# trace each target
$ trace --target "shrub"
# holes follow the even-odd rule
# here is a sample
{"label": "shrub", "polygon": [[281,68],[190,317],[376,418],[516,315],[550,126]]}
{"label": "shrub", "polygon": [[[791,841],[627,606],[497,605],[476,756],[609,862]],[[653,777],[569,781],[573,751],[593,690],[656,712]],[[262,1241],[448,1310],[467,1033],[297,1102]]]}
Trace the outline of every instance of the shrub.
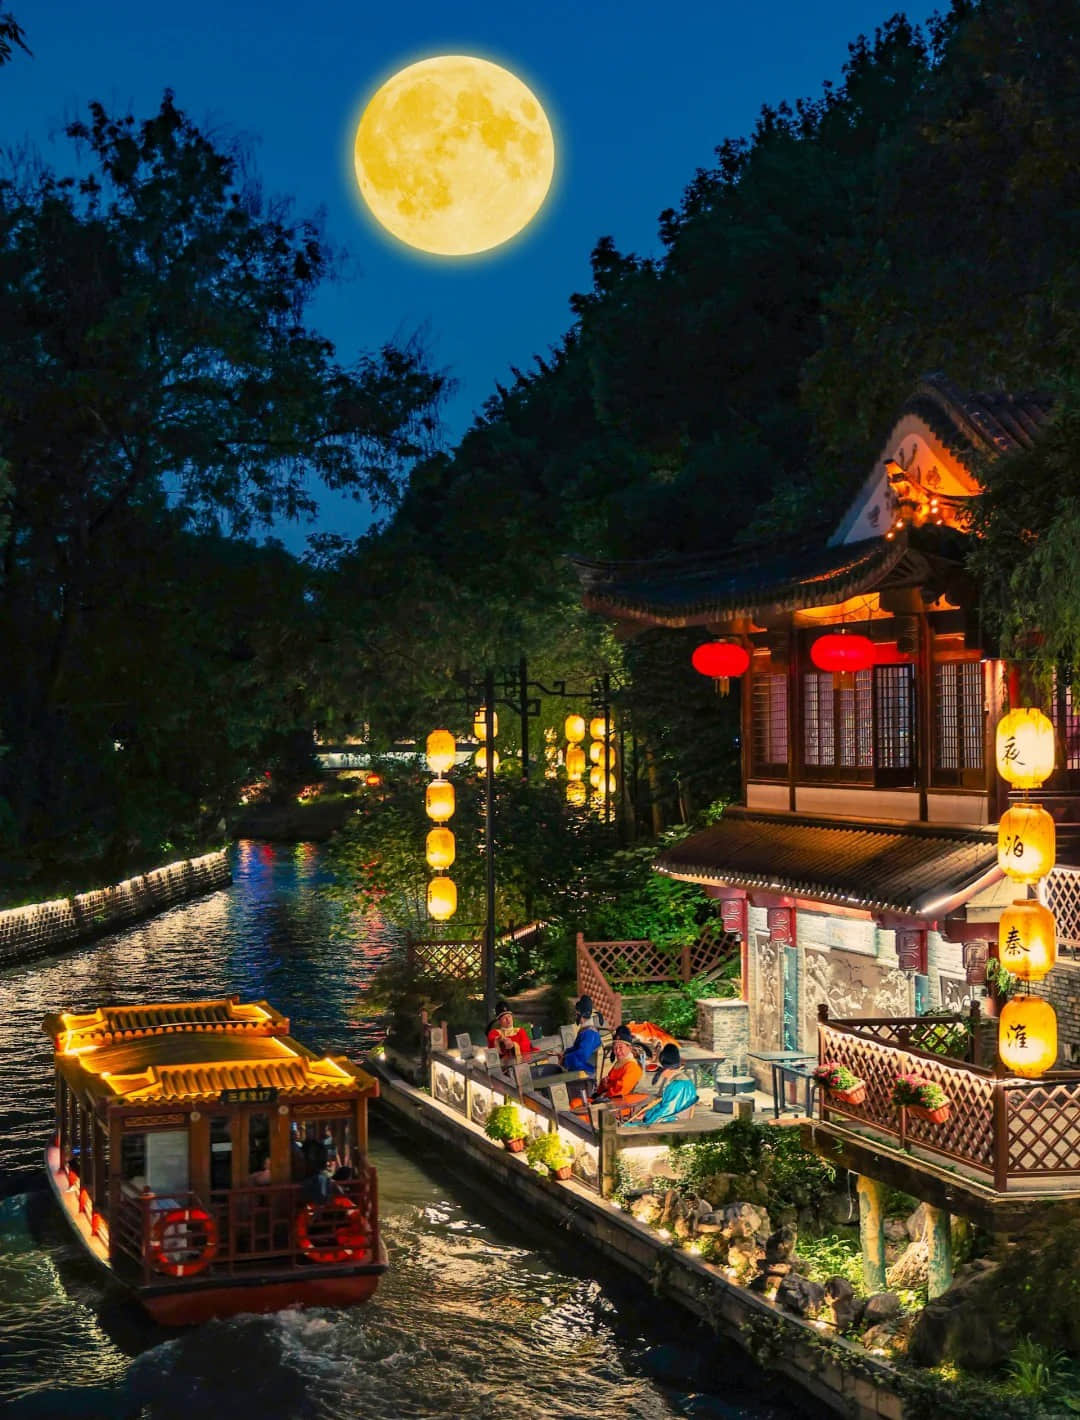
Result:
{"label": "shrub", "polygon": [[516,1104],[509,1103],[493,1107],[489,1113],[485,1125],[485,1134],[494,1141],[503,1142],[524,1138],[527,1131],[526,1124]]}
{"label": "shrub", "polygon": [[892,1088],[892,1103],[897,1106],[915,1106],[928,1109],[936,1109],[948,1103],[948,1097],[939,1085],[920,1076],[912,1074],[905,1074],[897,1077]]}
{"label": "shrub", "polygon": [[689,1193],[700,1193],[710,1178],[719,1173],[753,1177],[753,1181],[768,1195],[770,1209],[816,1207],[835,1185],[836,1168],[821,1158],[802,1149],[797,1131],[757,1124],[751,1121],[737,1120],[698,1143],[673,1148],[670,1152],[680,1186]]}
{"label": "shrub", "polygon": [[540,1173],[555,1173],[558,1169],[569,1167],[574,1158],[558,1134],[551,1132],[533,1138],[527,1146],[526,1154],[529,1164]]}

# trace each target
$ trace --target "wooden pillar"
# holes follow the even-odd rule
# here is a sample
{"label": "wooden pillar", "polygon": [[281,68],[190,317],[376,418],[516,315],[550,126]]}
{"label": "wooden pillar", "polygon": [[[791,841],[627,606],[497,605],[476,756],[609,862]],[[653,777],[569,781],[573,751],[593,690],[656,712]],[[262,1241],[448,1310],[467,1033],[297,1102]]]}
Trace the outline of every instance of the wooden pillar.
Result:
{"label": "wooden pillar", "polygon": [[879,1181],[860,1174],[857,1179],[857,1189],[859,1197],[859,1220],[863,1275],[866,1286],[873,1292],[884,1290],[886,1283],[886,1270],[884,1228],[884,1185]]}
{"label": "wooden pillar", "polygon": [[291,1114],[288,1107],[275,1106],[270,1115],[270,1137],[271,1183],[290,1183],[292,1178]]}
{"label": "wooden pillar", "polygon": [[931,1300],[945,1292],[951,1284],[953,1276],[953,1265],[950,1214],[945,1210],[926,1204],[926,1220],[925,1233],[928,1249],[928,1296]]}
{"label": "wooden pillar", "polygon": [[109,1134],[108,1157],[108,1207],[110,1251],[110,1258],[115,1262],[118,1255],[118,1231],[116,1223],[120,1200],[120,1192],[123,1180],[122,1144],[123,1128],[122,1120],[117,1114],[110,1112],[107,1117],[106,1126]]}
{"label": "wooden pillar", "polygon": [[94,1115],[92,1119],[92,1126],[95,1130],[93,1158],[94,1160],[92,1193],[94,1214],[100,1214],[106,1212],[108,1142],[107,1127],[104,1121]]}
{"label": "wooden pillar", "polygon": [[369,1146],[368,1135],[368,1102],[367,1097],[363,1097],[356,1102],[356,1113],[355,1117],[356,1131],[356,1145],[366,1158]]}
{"label": "wooden pillar", "polygon": [[208,1205],[210,1189],[210,1118],[204,1110],[194,1110],[188,1120],[189,1154],[189,1181],[191,1190],[198,1196],[204,1206]]}
{"label": "wooden pillar", "polygon": [[617,1124],[608,1110],[599,1110],[599,1171],[601,1197],[611,1198],[615,1183],[615,1166],[617,1147]]}

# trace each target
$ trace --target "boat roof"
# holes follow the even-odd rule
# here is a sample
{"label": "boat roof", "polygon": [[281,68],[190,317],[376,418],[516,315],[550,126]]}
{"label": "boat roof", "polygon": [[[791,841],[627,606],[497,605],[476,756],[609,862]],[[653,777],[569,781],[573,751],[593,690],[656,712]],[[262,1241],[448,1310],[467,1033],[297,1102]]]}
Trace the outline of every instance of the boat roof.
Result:
{"label": "boat roof", "polygon": [[244,1004],[232,997],[225,1000],[105,1007],[89,1013],[60,1012],[46,1016],[42,1029],[54,1042],[57,1067],[75,1088],[91,1099],[143,1105],[193,1103],[220,1097],[222,1091],[271,1090],[290,1099],[336,1096],[349,1099],[377,1092],[377,1080],[342,1056],[319,1056],[288,1035],[289,1020],[263,1001]]}

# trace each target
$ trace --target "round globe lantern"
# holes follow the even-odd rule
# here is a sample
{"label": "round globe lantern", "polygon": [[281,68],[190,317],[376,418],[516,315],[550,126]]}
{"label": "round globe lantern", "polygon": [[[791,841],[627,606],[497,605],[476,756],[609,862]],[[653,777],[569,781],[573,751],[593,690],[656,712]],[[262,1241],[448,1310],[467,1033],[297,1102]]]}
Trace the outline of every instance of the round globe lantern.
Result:
{"label": "round globe lantern", "polygon": [[567,749],[565,757],[565,765],[568,778],[572,781],[580,781],[584,775],[586,764],[585,751],[578,745],[570,745]]}
{"label": "round globe lantern", "polygon": [[426,785],[425,806],[427,816],[437,823],[445,822],[453,816],[455,808],[455,797],[453,784],[446,780],[437,780]]}
{"label": "round globe lantern", "polygon": [[610,734],[611,730],[610,724],[603,716],[592,718],[589,725],[589,734],[591,739],[596,740],[604,740]]}
{"label": "round globe lantern", "polygon": [[452,917],[457,908],[457,889],[453,881],[444,875],[437,875],[429,881],[427,892],[427,907],[429,915],[436,921],[445,921]]}
{"label": "round globe lantern", "polygon": [[[474,717],[473,730],[475,738],[482,742],[486,741],[486,707],[481,706],[476,712]],[[497,711],[493,711],[493,733],[497,738],[499,729]]]}
{"label": "round globe lantern", "polygon": [[1016,1075],[1029,1078],[1041,1077],[1055,1065],[1058,1052],[1058,1037],[1056,1015],[1050,1003],[1037,996],[1024,995],[1012,998],[1000,1009],[998,1047],[1002,1064]]}
{"label": "round globe lantern", "polygon": [[703,675],[713,678],[718,692],[723,695],[728,694],[730,678],[742,676],[750,667],[750,656],[745,647],[731,641],[711,641],[698,646],[692,654],[691,661],[693,668]]}
{"label": "round globe lantern", "polygon": [[1032,789],[1041,785],[1053,773],[1055,758],[1055,738],[1053,724],[1041,710],[1031,707],[1012,709],[998,723],[996,733],[996,764],[999,775],[1016,788]]}
{"label": "round globe lantern", "polygon": [[1054,967],[1056,959],[1056,925],[1053,913],[1036,900],[1020,899],[1002,911],[999,927],[999,960],[1002,967],[1021,980],[1038,981]]}
{"label": "round globe lantern", "polygon": [[454,736],[446,729],[436,729],[428,735],[426,743],[426,753],[428,765],[432,772],[439,774],[445,773],[453,767],[456,757],[456,742]]}
{"label": "round globe lantern", "polygon": [[[477,769],[482,773],[486,773],[487,767],[487,746],[483,746],[475,752],[474,761]],[[500,757],[497,750],[493,750],[492,766],[493,772],[497,772],[500,764]]]}
{"label": "round globe lantern", "polygon": [[426,838],[426,859],[429,866],[440,871],[449,868],[454,862],[456,853],[455,836],[449,828],[437,827],[429,831]]}
{"label": "round globe lantern", "polygon": [[579,714],[571,714],[566,717],[564,728],[566,740],[572,744],[579,744],[586,736],[586,720]]}
{"label": "round globe lantern", "polygon": [[1007,876],[1019,883],[1033,883],[1046,876],[1054,866],[1056,854],[1056,836],[1054,820],[1041,805],[1024,803],[1015,805],[1006,811],[998,823],[998,865]]}
{"label": "round globe lantern", "polygon": [[864,635],[840,632],[826,634],[817,638],[810,648],[811,661],[821,671],[838,674],[848,674],[867,669],[875,664],[876,656],[874,643]]}
{"label": "round globe lantern", "polygon": [[594,765],[602,765],[606,758],[610,766],[614,767],[616,756],[616,750],[614,745],[600,740],[595,740],[589,746],[589,760]]}

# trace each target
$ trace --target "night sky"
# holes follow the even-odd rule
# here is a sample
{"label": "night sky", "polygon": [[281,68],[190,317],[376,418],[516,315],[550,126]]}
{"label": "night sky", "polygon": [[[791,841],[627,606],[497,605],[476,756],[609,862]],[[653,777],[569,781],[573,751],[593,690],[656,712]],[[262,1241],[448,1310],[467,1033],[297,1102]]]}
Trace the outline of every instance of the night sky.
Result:
{"label": "night sky", "polygon": [[[762,104],[820,94],[822,80],[839,77],[849,41],[879,25],[895,8],[880,0],[774,0],[770,5],[658,4],[653,0],[554,0],[545,4],[445,3],[423,0],[301,6],[281,0],[187,0],[183,5],[84,0],[8,0],[35,57],[18,54],[0,74],[0,132],[5,148],[29,143],[53,166],[69,168],[68,144],[60,129],[94,98],[143,118],[155,110],[167,86],[194,120],[254,141],[255,165],[268,193],[293,196],[301,213],[324,208],[329,238],[349,251],[353,272],[347,283],[324,288],[310,312],[313,325],[335,342],[342,358],[421,330],[433,362],[460,382],[444,413],[446,441],[456,443],[493,387],[556,342],[570,325],[569,294],[590,287],[589,254],[599,236],[611,234],[620,250],[657,254],[657,215],[679,202],[684,186],[724,138],[749,133]],[[465,259],[429,258],[385,236],[365,211],[352,174],[352,139],[359,116],[376,86],[405,64],[438,53],[470,53],[517,73],[543,101],[556,135],[556,177],[544,209],[522,236],[500,250]],[[354,534],[367,524],[366,509],[326,498],[319,527]],[[922,0],[906,12],[920,22],[936,7]],[[298,550],[305,534],[298,530],[283,535]]]}

